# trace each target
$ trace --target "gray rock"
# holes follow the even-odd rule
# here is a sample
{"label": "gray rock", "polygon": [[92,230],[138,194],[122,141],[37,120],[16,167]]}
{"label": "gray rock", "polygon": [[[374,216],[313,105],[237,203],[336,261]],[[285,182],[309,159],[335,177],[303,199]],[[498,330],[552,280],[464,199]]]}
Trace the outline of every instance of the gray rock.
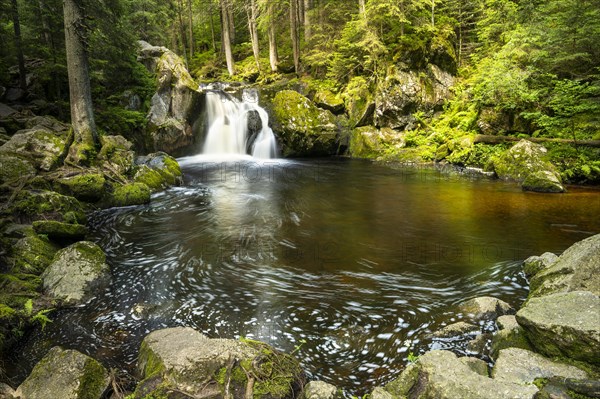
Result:
{"label": "gray rock", "polygon": [[466,348],[469,355],[485,355],[489,350],[490,345],[492,337],[491,333],[478,334],[474,339],[469,341]]}
{"label": "gray rock", "polygon": [[573,366],[552,361],[539,354],[524,349],[516,348],[510,348],[501,350],[495,365],[492,371],[492,377],[496,380],[516,383],[525,385],[530,384],[537,378],[549,378],[557,376],[568,378],[583,379],[587,378],[586,372]]}
{"label": "gray rock", "polygon": [[525,191],[548,193],[561,193],[566,191],[563,185],[559,174],[554,171],[548,170],[543,170],[541,171],[536,171],[528,175],[522,184],[522,189]]}
{"label": "gray rock", "polygon": [[64,155],[66,151],[66,135],[63,133],[58,133],[44,127],[35,127],[28,130],[21,130],[11,137],[11,139],[0,147],[0,152],[10,153],[24,155],[33,161],[36,167],[45,171],[49,171],[58,165],[59,161]]}
{"label": "gray rock", "polygon": [[497,318],[496,322],[498,326],[499,330],[500,330],[509,329],[507,330],[513,329],[519,327],[518,323],[517,323],[515,315],[505,315]]}
{"label": "gray rock", "polygon": [[42,275],[43,285],[46,292],[66,305],[74,305],[86,302],[95,295],[95,291],[108,285],[110,281],[110,271],[109,266],[105,264],[105,255],[101,248],[92,242],[80,241],[57,252],[52,262]]}
{"label": "gray rock", "polygon": [[303,376],[298,362],[290,356],[278,352],[267,345],[256,341],[240,341],[228,339],[211,339],[190,328],[184,327],[177,327],[155,331],[146,336],[142,343],[138,359],[138,370],[144,379],[135,392],[142,397],[151,393],[163,383],[179,392],[195,397],[212,397],[216,395],[226,396],[236,391],[236,397],[251,397],[253,392],[245,392],[249,385],[248,378],[254,378],[254,388],[260,386],[264,389],[263,394],[272,398],[281,398],[294,396],[294,387],[301,387],[303,383]]}
{"label": "gray rock", "polygon": [[531,399],[538,390],[534,385],[523,385],[510,381],[500,381],[492,379],[473,371],[471,367],[451,352],[435,350],[420,356],[418,362],[412,366],[407,367],[398,380],[386,385],[385,390],[397,397],[409,396],[410,391],[410,398],[429,399]]}
{"label": "gray rock", "polygon": [[500,351],[507,348],[519,348],[529,350],[533,350],[530,342],[529,341],[523,328],[518,325],[515,320],[516,326],[511,326],[511,328],[506,328],[498,331],[492,336],[490,355],[495,360],[498,356]]}
{"label": "gray rock", "polygon": [[391,394],[383,388],[381,387],[376,387],[372,392],[370,396],[371,399],[397,399]]}
{"label": "gray rock", "polygon": [[464,357],[459,357],[459,361],[464,364],[468,366],[471,370],[480,375],[487,377],[489,377],[488,364],[484,361],[478,358],[469,356],[462,356]]}
{"label": "gray rock", "polygon": [[0,152],[0,183],[9,183],[28,176],[35,176],[36,172],[36,168],[34,166],[32,161],[17,154]]}
{"label": "gray rock", "polygon": [[432,337],[437,338],[446,338],[478,333],[480,332],[480,327],[476,325],[462,321],[461,321],[446,326],[440,330],[437,331],[432,334]]}
{"label": "gray rock", "polygon": [[312,381],[305,385],[304,390],[304,399],[332,399],[340,397],[339,391],[337,387],[322,381]]}
{"label": "gray rock", "polygon": [[16,113],[17,113],[17,111],[9,106],[5,104],[0,103],[0,118],[4,118]]}
{"label": "gray rock", "polygon": [[559,292],[578,291],[589,291],[600,296],[600,234],[598,234],[576,243],[570,247],[549,267],[539,272],[531,279],[530,290],[530,298]]}
{"label": "gray rock", "polygon": [[493,320],[500,316],[510,314],[514,314],[514,308],[507,303],[499,299],[491,297],[479,297],[463,302],[459,307],[461,311],[469,315],[476,320]]}
{"label": "gray rock", "polygon": [[550,356],[566,356],[572,359],[579,360],[595,364],[600,364],[600,316],[600,297],[588,291],[575,291],[571,292],[553,294],[531,299],[516,315],[517,321],[524,329],[529,340],[536,349],[543,354]]}
{"label": "gray rock", "polygon": [[11,387],[8,385],[4,383],[0,383],[0,399],[13,399],[15,394],[15,390]]}
{"label": "gray rock", "polygon": [[553,253],[547,252],[539,256],[532,256],[526,259],[523,263],[523,270],[526,276],[530,278],[539,272],[548,268],[552,265],[558,260],[558,256]]}
{"label": "gray rock", "polygon": [[53,398],[76,399],[100,399],[109,385],[109,375],[107,371],[102,365],[92,358],[74,350],[64,350],[59,347],[53,347],[43,359],[36,365],[31,373],[16,391],[16,395],[23,399],[46,399]]}

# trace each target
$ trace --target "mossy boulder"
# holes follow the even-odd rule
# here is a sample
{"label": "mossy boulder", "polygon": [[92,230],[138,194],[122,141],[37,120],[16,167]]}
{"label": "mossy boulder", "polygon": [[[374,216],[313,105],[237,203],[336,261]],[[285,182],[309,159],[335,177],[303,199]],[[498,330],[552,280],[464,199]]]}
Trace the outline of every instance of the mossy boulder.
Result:
{"label": "mossy boulder", "polygon": [[523,184],[523,189],[528,191],[545,192],[551,192],[556,193],[565,191],[559,173],[551,163],[546,160],[547,154],[547,149],[542,146],[523,139],[516,144],[509,150],[492,159],[492,168],[499,178],[507,180],[512,180]]}
{"label": "mossy boulder", "polygon": [[572,292],[563,292],[530,299],[523,308],[518,311],[516,317],[518,322],[524,329],[528,339],[539,352],[548,356],[560,356],[593,364],[600,365],[600,316],[600,297],[588,291],[574,291]]}
{"label": "mossy boulder", "polygon": [[57,252],[51,263],[42,275],[43,287],[47,294],[56,299],[65,305],[75,305],[86,302],[94,296],[98,290],[102,289],[110,283],[110,268],[105,262],[105,254],[99,246],[91,242],[80,241]]}
{"label": "mossy boulder", "polygon": [[61,178],[57,179],[57,183],[63,193],[74,197],[80,200],[88,202],[97,202],[104,196],[106,179],[101,173],[84,173],[73,176]]}
{"label": "mossy boulder", "polygon": [[325,89],[320,89],[314,94],[313,101],[318,107],[322,108],[331,112],[335,115],[339,115],[343,113],[345,109],[344,102],[342,98],[339,94],[334,94],[331,90]]}
{"label": "mossy boulder", "polygon": [[38,126],[28,130],[21,130],[11,137],[11,139],[0,147],[0,152],[19,154],[26,157],[31,160],[38,169],[45,171],[51,170],[57,166],[66,154],[67,133],[63,132],[56,132],[42,126]]}
{"label": "mossy boulder", "polygon": [[467,314],[471,318],[474,320],[494,320],[500,316],[510,314],[514,314],[515,312],[514,308],[509,304],[499,299],[492,297],[478,297],[461,303],[459,306],[460,311]]}
{"label": "mossy boulder", "polygon": [[508,348],[519,348],[529,350],[533,349],[531,344],[527,338],[526,334],[522,327],[518,325],[514,316],[501,316],[504,318],[511,318],[512,322],[507,326],[505,321],[505,327],[494,333],[491,343],[490,355],[493,359],[497,358],[501,350]]}
{"label": "mossy boulder", "polygon": [[188,327],[177,327],[154,331],[148,335],[142,343],[138,360],[138,370],[144,379],[136,389],[135,398],[142,398],[153,394],[160,393],[166,396],[179,392],[192,397],[273,398],[290,398],[295,396],[302,386],[303,375],[297,361],[288,355],[282,354],[265,344],[256,341],[221,339],[210,339]]}
{"label": "mossy boulder", "polygon": [[337,149],[338,129],[334,115],[329,111],[317,108],[308,98],[293,90],[283,90],[276,94],[272,104],[273,108],[273,128],[278,135],[284,156],[320,156],[336,154]]}
{"label": "mossy boulder", "polygon": [[13,182],[27,176],[33,177],[36,173],[36,170],[32,162],[28,159],[22,156],[15,154],[0,152],[0,184]]}
{"label": "mossy boulder", "polygon": [[75,197],[63,195],[53,191],[43,190],[25,190],[18,193],[9,210],[14,216],[17,221],[28,222],[41,219],[46,220],[56,220],[71,223],[86,223],[85,207]]}
{"label": "mossy boulder", "polygon": [[448,338],[461,336],[468,335],[472,335],[480,333],[481,328],[476,325],[462,321],[460,321],[448,325],[430,335],[434,338]]}
{"label": "mossy boulder", "polygon": [[387,151],[395,151],[400,149],[405,146],[404,134],[388,128],[378,129],[372,126],[366,126],[353,129],[350,139],[349,152],[350,155],[357,158],[366,158],[373,159],[378,157]]}
{"label": "mossy boulder", "polygon": [[39,236],[32,230],[25,231],[25,237],[19,239],[10,250],[10,257],[12,261],[12,267],[11,272],[14,273],[40,274],[49,266],[59,248],[54,244],[49,241],[47,237]]}
{"label": "mossy boulder", "polygon": [[151,189],[144,183],[135,182],[116,186],[112,195],[110,203],[114,206],[118,207],[136,205],[141,205],[149,203],[151,198]]}
{"label": "mossy boulder", "polygon": [[126,176],[130,173],[133,168],[134,160],[134,153],[131,149],[133,144],[122,136],[118,135],[114,136],[100,136],[101,148],[97,156],[97,160],[100,162],[102,167],[119,175]]}
{"label": "mossy boulder", "polygon": [[337,399],[342,398],[341,391],[336,386],[327,383],[323,381],[312,381],[304,386],[303,395],[304,399]]}
{"label": "mossy boulder", "polygon": [[97,361],[75,350],[65,350],[59,347],[53,347],[41,361],[36,365],[31,373],[27,378],[18,388],[16,392],[17,397],[28,399],[68,398],[73,399],[100,399],[109,386],[110,380],[108,371]]}
{"label": "mossy boulder", "polygon": [[173,185],[181,184],[182,180],[182,173],[178,162],[172,157],[164,153],[160,152],[138,157],[135,159],[136,171],[134,176],[134,180],[139,183],[144,183],[153,191],[157,191]]}
{"label": "mossy boulder", "polygon": [[349,126],[352,128],[373,125],[373,117],[375,109],[375,102],[370,85],[364,77],[361,76],[351,79],[342,95],[349,118]]}
{"label": "mossy boulder", "polygon": [[69,240],[76,241],[84,239],[88,232],[86,225],[66,223],[50,220],[39,220],[33,222],[33,228],[36,233],[40,235],[45,235],[52,240]]}
{"label": "mossy boulder", "polygon": [[558,260],[558,256],[553,253],[547,252],[539,256],[532,256],[526,259],[523,263],[523,271],[528,278],[530,278],[540,272],[548,268]]}

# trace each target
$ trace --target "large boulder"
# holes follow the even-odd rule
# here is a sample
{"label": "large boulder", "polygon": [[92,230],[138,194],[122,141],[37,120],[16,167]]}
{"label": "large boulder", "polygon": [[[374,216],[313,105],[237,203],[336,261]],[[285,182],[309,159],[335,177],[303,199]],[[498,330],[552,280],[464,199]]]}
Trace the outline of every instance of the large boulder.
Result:
{"label": "large boulder", "polygon": [[141,399],[147,395],[164,396],[177,392],[193,397],[268,398],[292,398],[303,385],[303,376],[298,362],[290,356],[276,351],[267,345],[256,341],[223,339],[210,339],[191,328],[183,327],[175,327],[152,332],[143,340],[138,359],[138,369],[143,379],[134,396]]}
{"label": "large boulder", "polygon": [[341,398],[340,390],[338,390],[336,386],[327,383],[323,381],[312,381],[305,385],[304,390],[304,399],[332,399]]}
{"label": "large boulder", "polygon": [[527,191],[554,193],[565,192],[560,175],[551,163],[546,160],[547,149],[541,145],[533,143],[527,140],[523,139],[516,144],[509,150],[497,157],[493,158],[492,164],[495,172],[499,178],[507,180],[513,180],[523,184],[523,189]]}
{"label": "large boulder", "polygon": [[539,256],[532,256],[526,259],[523,263],[523,270],[526,276],[530,278],[539,272],[546,269],[552,265],[558,260],[558,256],[553,253],[547,252]]}
{"label": "large boulder", "polygon": [[375,98],[375,112],[374,125],[380,127],[388,127],[400,130],[408,130],[412,128],[416,120],[413,114],[419,111],[432,115],[435,111],[440,110],[445,102],[449,99],[451,94],[450,89],[454,83],[454,77],[449,73],[430,63],[424,71],[403,70],[391,71],[379,85]]}
{"label": "large boulder", "polygon": [[57,252],[52,262],[42,275],[43,284],[45,292],[60,301],[65,305],[75,305],[83,303],[94,297],[97,291],[107,286],[110,281],[110,268],[105,262],[105,255],[101,248],[92,242],[80,241]]}
{"label": "large boulder", "polygon": [[59,347],[53,347],[41,361],[37,363],[32,372],[16,391],[16,397],[23,399],[47,399],[52,398],[75,399],[100,399],[109,386],[110,380],[108,371],[97,361],[75,350],[65,350]]}
{"label": "large boulder", "polygon": [[25,236],[21,238],[14,244],[10,250],[10,255],[13,260],[12,273],[16,274],[21,273],[38,275],[44,271],[52,261],[54,256],[58,249],[56,245],[50,242],[47,237],[39,236],[31,229],[28,229],[24,232]]}
{"label": "large boulder", "polygon": [[378,129],[372,126],[357,127],[352,131],[350,139],[349,152],[351,156],[358,158],[377,158],[387,151],[400,149],[405,146],[404,134],[393,130],[389,128]]}
{"label": "large boulder", "polygon": [[533,276],[531,280],[529,298],[560,292],[577,291],[589,291],[600,296],[600,234],[598,234],[578,242],[574,244],[561,254],[559,258],[549,266]]}
{"label": "large boulder", "polygon": [[106,180],[103,174],[94,172],[85,172],[56,179],[56,185],[57,191],[60,191],[64,194],[72,196],[80,200],[88,202],[97,202],[105,195],[105,186]]}
{"label": "large boulder", "polygon": [[53,191],[41,190],[23,190],[16,195],[10,210],[16,220],[23,223],[29,223],[35,220],[56,220],[71,223],[86,223],[85,207],[75,198],[71,196],[63,195]]}
{"label": "large boulder", "polygon": [[475,320],[492,320],[504,315],[510,314],[514,314],[515,311],[513,307],[507,303],[499,299],[492,297],[478,297],[466,301],[460,304],[459,309],[470,317]]}
{"label": "large boulder", "polygon": [[569,365],[553,361],[543,356],[525,349],[515,348],[509,348],[501,350],[492,372],[492,376],[495,380],[523,384],[530,384],[539,378],[549,378],[557,376],[568,378],[583,379],[588,377],[586,372],[576,367]]}
{"label": "large boulder", "polygon": [[375,101],[372,94],[372,91],[367,81],[364,77],[359,76],[352,79],[348,84],[345,91],[342,94],[349,119],[349,126],[352,128],[373,125],[373,120],[375,108]]}
{"label": "large boulder", "polygon": [[538,389],[533,385],[525,385],[510,381],[499,381],[488,377],[473,370],[467,362],[463,362],[452,352],[440,350],[434,350],[421,355],[417,362],[410,365],[404,370],[398,379],[386,385],[385,390],[395,398],[439,399],[532,399]]}
{"label": "large boulder", "polygon": [[2,152],[0,150],[0,184],[14,182],[22,178],[35,176],[36,172],[36,169],[32,160],[28,159],[21,155],[17,154]]}
{"label": "large boulder", "polygon": [[136,171],[134,176],[134,180],[139,183],[145,183],[153,192],[170,186],[182,183],[182,173],[178,163],[173,157],[161,152],[140,156],[135,159]]}
{"label": "large boulder", "polygon": [[338,145],[338,129],[334,115],[329,111],[317,108],[308,98],[293,90],[284,90],[277,93],[273,100],[273,129],[278,135],[282,148],[283,156],[320,156],[336,154]]}
{"label": "large boulder", "polygon": [[38,169],[45,171],[51,170],[57,166],[66,154],[67,135],[65,131],[57,132],[43,126],[37,126],[27,130],[21,130],[11,137],[11,139],[0,147],[0,152],[16,154],[26,157],[31,160]]}
{"label": "large boulder", "polygon": [[519,324],[523,327],[529,340],[536,349],[543,354],[550,356],[565,356],[569,358],[600,365],[600,311],[600,297],[588,291],[574,291],[572,292],[563,292],[530,299],[524,307],[518,311],[516,317]]}
{"label": "large boulder", "polygon": [[195,143],[194,126],[198,119],[203,101],[203,95],[198,89],[198,84],[194,82],[186,68],[183,60],[173,52],[164,47],[153,46],[143,41],[138,42],[140,47],[138,61],[142,62],[157,79],[157,91],[151,100],[151,106],[148,116],[148,130],[151,136],[153,151],[164,151],[170,153],[183,153]]}

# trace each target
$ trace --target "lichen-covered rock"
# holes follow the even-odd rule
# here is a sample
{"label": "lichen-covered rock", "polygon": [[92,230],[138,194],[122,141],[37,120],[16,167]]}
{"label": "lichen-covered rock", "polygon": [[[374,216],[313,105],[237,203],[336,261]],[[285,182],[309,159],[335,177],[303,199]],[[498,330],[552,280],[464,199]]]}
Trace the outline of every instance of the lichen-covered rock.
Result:
{"label": "lichen-covered rock", "polygon": [[370,399],[399,399],[397,398],[396,398],[382,387],[376,387],[372,392],[370,395]]}
{"label": "lichen-covered rock", "polygon": [[550,356],[565,356],[569,358],[595,364],[600,364],[600,315],[600,297],[588,291],[574,291],[572,292],[563,292],[530,299],[525,306],[518,311],[516,317],[519,324],[523,327],[530,342],[540,353]]}
{"label": "lichen-covered rock", "polygon": [[193,132],[193,126],[201,112],[200,108],[203,101],[203,94],[198,91],[198,86],[191,77],[182,59],[167,48],[154,46],[142,41],[138,41],[140,47],[138,61],[142,62],[152,73],[156,74],[158,87],[156,94],[152,97],[150,110],[148,116],[148,130],[151,135],[153,151],[164,151],[170,153],[181,153],[194,144],[195,136]]}
{"label": "lichen-covered rock", "polygon": [[373,119],[375,108],[375,101],[368,83],[364,77],[359,76],[351,79],[342,95],[349,118],[349,126],[352,128],[373,125]]}
{"label": "lichen-covered rock", "polygon": [[110,283],[110,268],[105,262],[105,255],[101,248],[92,242],[80,241],[57,252],[52,262],[42,275],[44,290],[51,296],[59,300],[65,305],[75,305],[86,302],[94,296],[97,290],[104,288]]}
{"label": "lichen-covered rock", "polygon": [[73,176],[60,178],[56,181],[59,186],[61,191],[65,194],[70,195],[80,200],[88,202],[97,202],[104,196],[106,179],[101,173],[84,173]]}
{"label": "lichen-covered rock", "polygon": [[61,240],[65,239],[74,241],[83,240],[88,232],[86,225],[66,223],[50,220],[39,220],[33,222],[33,229],[38,234],[45,235],[52,240]]}
{"label": "lichen-covered rock", "polygon": [[51,243],[47,238],[38,236],[32,229],[25,232],[26,236],[18,240],[10,251],[13,262],[12,273],[19,273],[38,274],[42,273],[51,262],[58,249],[56,245]]}
{"label": "lichen-covered rock", "polygon": [[305,385],[304,390],[304,399],[333,399],[341,397],[340,392],[337,387],[331,384],[321,381],[312,381]]}
{"label": "lichen-covered rock", "polygon": [[558,260],[558,256],[553,253],[547,252],[539,256],[532,256],[526,259],[523,263],[523,270],[526,276],[530,278],[539,272],[548,268]]}
{"label": "lichen-covered rock", "polygon": [[273,102],[273,128],[278,134],[282,147],[283,156],[318,156],[335,154],[337,150],[338,129],[334,115],[328,111],[317,108],[308,98],[293,90],[283,90],[275,95]]}
{"label": "lichen-covered rock", "polygon": [[521,384],[531,384],[536,378],[550,378],[556,376],[581,379],[586,378],[588,373],[573,366],[556,362],[528,350],[517,348],[508,348],[500,351],[498,358],[492,371],[492,376],[495,380],[504,381]]}
{"label": "lichen-covered rock", "polygon": [[380,156],[386,151],[391,151],[400,149],[405,146],[404,134],[393,130],[389,128],[378,129],[372,126],[357,127],[351,133],[349,149],[349,154],[354,157],[359,158],[376,158]]}
{"label": "lichen-covered rock", "polygon": [[137,182],[146,184],[152,191],[160,190],[173,185],[181,184],[182,180],[182,173],[178,162],[172,157],[164,153],[159,152],[136,158],[135,162],[137,169],[135,173],[134,180]]}
{"label": "lichen-covered rock", "polygon": [[37,168],[44,171],[49,171],[56,167],[66,154],[66,132],[56,132],[42,126],[37,126],[31,129],[18,131],[11,139],[0,147],[0,152],[19,154],[25,156],[32,161]]}
{"label": "lichen-covered rock", "polygon": [[53,191],[41,190],[25,190],[18,193],[10,210],[15,216],[18,221],[25,222],[30,222],[36,220],[57,220],[69,223],[86,223],[85,208],[76,198],[60,194]]}
{"label": "lichen-covered rock", "polygon": [[432,334],[432,337],[439,338],[447,338],[465,335],[475,334],[480,332],[480,327],[471,323],[460,321],[446,326]]}
{"label": "lichen-covered rock", "polygon": [[127,176],[133,167],[134,157],[134,153],[131,149],[133,144],[122,136],[118,135],[116,136],[101,136],[100,141],[102,146],[98,154],[97,158],[103,168],[111,171],[119,175]]}
{"label": "lichen-covered rock", "polygon": [[485,377],[489,377],[488,364],[484,361],[478,358],[470,356],[464,356],[457,358],[460,362],[468,366],[474,372]]}
{"label": "lichen-covered rock", "polygon": [[0,152],[0,184],[13,182],[17,180],[28,176],[32,177],[36,174],[36,170],[32,162],[28,159],[16,154]]}
{"label": "lichen-covered rock", "polygon": [[177,391],[195,397],[210,397],[219,396],[238,398],[252,397],[257,398],[284,398],[293,397],[303,384],[302,372],[297,361],[288,355],[282,354],[265,344],[254,341],[241,341],[226,339],[210,339],[195,330],[185,327],[177,327],[155,331],[148,335],[142,343],[138,360],[138,370],[144,379],[136,391],[136,398],[142,398],[146,395],[159,393],[165,395]]}
{"label": "lichen-covered rock", "polygon": [[504,301],[491,297],[478,297],[462,303],[459,307],[461,311],[469,315],[475,320],[493,320],[500,316],[510,314],[514,314],[514,308]]}
{"label": "lichen-covered rock", "polygon": [[151,190],[146,184],[138,182],[133,183],[129,183],[121,185],[117,185],[114,189],[111,199],[111,205],[118,207],[137,205],[141,205],[149,203],[151,198]]}
{"label": "lichen-covered rock", "polygon": [[[523,328],[518,325],[515,320],[515,325],[511,324],[510,328],[505,328],[498,331],[494,334],[491,343],[490,355],[493,359],[497,358],[501,350],[508,348],[519,348],[529,350],[533,350],[533,349],[529,341]],[[506,318],[510,316],[502,316]]]}
{"label": "lichen-covered rock", "polygon": [[398,379],[386,385],[385,390],[392,394],[395,398],[436,399],[532,399],[538,389],[533,385],[524,385],[509,381],[500,381],[487,377],[476,372],[466,363],[462,362],[454,353],[448,351],[434,350],[421,355],[416,363],[406,368]]}
{"label": "lichen-covered rock", "polygon": [[529,298],[560,292],[575,291],[589,291],[600,296],[600,234],[598,234],[578,242],[573,245],[563,252],[553,264],[533,276],[530,283],[530,293]]}
{"label": "lichen-covered rock", "polygon": [[16,396],[22,399],[47,399],[51,398],[74,399],[100,399],[109,386],[110,379],[107,370],[97,361],[75,350],[65,350],[59,347],[53,347],[43,359],[36,365],[31,373],[16,391]]}
{"label": "lichen-covered rock", "polygon": [[499,156],[494,158],[492,162],[494,171],[500,179],[512,180],[522,183],[528,183],[522,187],[528,191],[551,192],[563,192],[565,191],[559,174],[551,163],[545,159],[547,152],[546,148],[542,146],[523,139],[516,144],[509,150]]}
{"label": "lichen-covered rock", "polygon": [[507,330],[513,329],[519,327],[518,323],[517,323],[515,315],[505,315],[497,318],[496,321],[499,330],[500,330],[509,329]]}
{"label": "lichen-covered rock", "polygon": [[327,110],[331,112],[335,115],[343,114],[344,110],[344,104],[343,100],[340,95],[335,94],[329,90],[325,89],[319,89],[315,94],[313,100],[315,104],[319,107]]}

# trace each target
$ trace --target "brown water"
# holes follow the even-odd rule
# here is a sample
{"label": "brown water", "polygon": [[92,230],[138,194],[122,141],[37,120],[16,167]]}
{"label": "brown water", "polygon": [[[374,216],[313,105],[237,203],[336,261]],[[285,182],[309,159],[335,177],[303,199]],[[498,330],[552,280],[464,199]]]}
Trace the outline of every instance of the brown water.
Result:
{"label": "brown water", "polygon": [[57,343],[102,358],[107,364],[133,367],[141,339],[151,330],[176,325],[192,326],[212,337],[251,337],[296,354],[312,377],[331,382],[353,395],[362,394],[400,374],[410,352],[417,354],[431,348],[449,348],[464,354],[465,342],[431,341],[426,334],[462,317],[454,305],[473,297],[492,294],[518,307],[527,294],[527,283],[519,270],[522,259],[548,251],[559,253],[576,241],[600,232],[600,192],[573,188],[565,195],[547,195],[522,192],[518,186],[463,173],[424,168],[392,168],[354,160],[292,161],[273,160],[262,165],[251,161],[209,162],[184,159],[185,185],[154,195],[150,205],[106,210],[92,217],[93,239],[105,249],[113,272],[113,286],[86,306],[61,313],[60,323],[53,323],[35,337],[24,357],[33,361]]}

